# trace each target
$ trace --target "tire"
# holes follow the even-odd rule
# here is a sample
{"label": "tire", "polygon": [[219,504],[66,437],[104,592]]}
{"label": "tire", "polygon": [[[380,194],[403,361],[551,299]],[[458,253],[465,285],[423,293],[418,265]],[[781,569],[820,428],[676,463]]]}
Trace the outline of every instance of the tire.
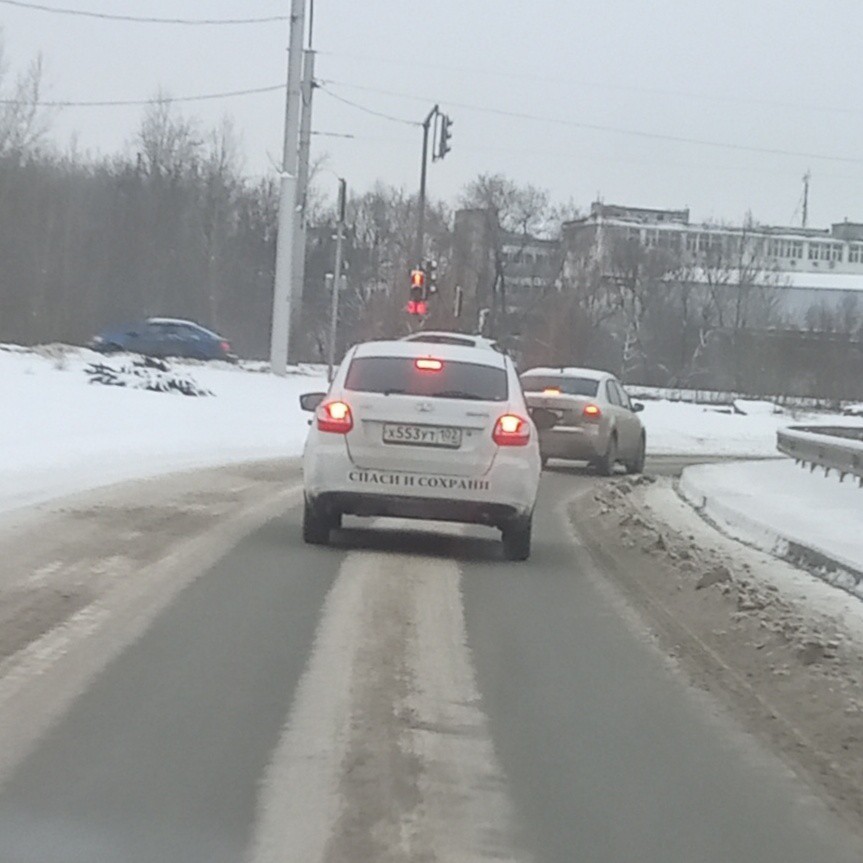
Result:
{"label": "tire", "polygon": [[639,474],[643,473],[645,464],[646,450],[646,443],[644,435],[640,439],[637,451],[633,459],[626,463],[626,469],[628,474]]}
{"label": "tire", "polygon": [[618,459],[617,437],[613,433],[609,438],[608,446],[604,455],[594,463],[598,474],[607,477],[612,475]]}
{"label": "tire", "polygon": [[549,460],[549,456],[545,455],[541,455],[541,467],[544,469],[547,465]]}
{"label": "tire", "polygon": [[513,561],[525,561],[530,557],[531,548],[532,518],[518,520],[506,525],[502,530],[503,553],[506,560]]}
{"label": "tire", "polygon": [[304,543],[315,545],[326,545],[329,541],[332,524],[332,519],[312,504],[307,499],[304,504],[302,531]]}

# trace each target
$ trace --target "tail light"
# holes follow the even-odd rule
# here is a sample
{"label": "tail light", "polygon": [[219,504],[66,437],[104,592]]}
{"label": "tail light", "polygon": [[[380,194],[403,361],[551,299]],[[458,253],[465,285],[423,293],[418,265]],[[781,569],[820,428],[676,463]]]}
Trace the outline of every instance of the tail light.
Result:
{"label": "tail light", "polygon": [[583,416],[588,419],[599,420],[602,416],[602,411],[600,407],[593,403],[588,403],[583,409]]}
{"label": "tail light", "polygon": [[495,443],[500,446],[525,446],[530,440],[530,424],[526,419],[514,414],[505,414],[499,418],[495,426],[492,437]]}
{"label": "tail light", "polygon": [[230,353],[231,349],[231,344],[227,341],[224,340],[219,343],[219,346],[223,353]]}
{"label": "tail light", "polygon": [[316,411],[317,427],[319,431],[343,434],[348,433],[353,427],[353,419],[349,405],[341,401],[332,401],[320,405]]}

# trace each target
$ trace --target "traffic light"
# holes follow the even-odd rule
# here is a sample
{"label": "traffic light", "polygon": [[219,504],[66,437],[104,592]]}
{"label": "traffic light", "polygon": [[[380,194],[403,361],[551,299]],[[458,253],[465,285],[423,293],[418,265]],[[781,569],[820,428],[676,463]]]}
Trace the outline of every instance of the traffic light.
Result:
{"label": "traffic light", "polygon": [[437,284],[437,263],[434,259],[426,261],[426,269],[427,277],[426,281],[427,285],[426,290],[426,296],[435,295],[438,289]]}
{"label": "traffic light", "polygon": [[416,315],[424,315],[427,313],[426,292],[426,273],[420,268],[414,268],[410,274],[410,283],[409,298],[406,309],[409,314]]}
{"label": "traffic light", "polygon": [[443,159],[447,153],[451,150],[450,140],[452,135],[451,128],[453,123],[449,116],[444,114],[441,118],[439,138],[437,154],[437,159]]}

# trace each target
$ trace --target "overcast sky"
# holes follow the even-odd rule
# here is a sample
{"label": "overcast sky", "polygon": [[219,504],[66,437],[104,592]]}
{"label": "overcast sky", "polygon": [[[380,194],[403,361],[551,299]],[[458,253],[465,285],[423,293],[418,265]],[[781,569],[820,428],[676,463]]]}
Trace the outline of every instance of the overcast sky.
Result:
{"label": "overcast sky", "polygon": [[[803,172],[812,169],[810,224],[820,226],[846,218],[863,221],[863,98],[862,3],[858,0],[514,0],[315,0],[314,46],[319,52],[316,74],[336,93],[365,107],[409,120],[420,120],[436,100],[454,119],[452,153],[429,170],[429,194],[453,200],[463,184],[480,172],[497,172],[549,189],[555,198],[586,206],[599,194],[608,203],[692,208],[692,218],[740,221],[748,209],[761,221],[799,224]],[[68,17],[0,5],[7,57],[13,71],[41,50],[46,64],[46,98],[76,100],[149,98],[160,86],[176,96],[267,86],[285,79],[287,24],[209,27],[136,24]],[[420,130],[365,113],[317,91],[314,129],[355,135],[355,139],[316,138],[315,151],[329,153],[331,169],[362,190],[378,179],[413,190],[418,181]],[[229,113],[241,131],[249,174],[267,172],[281,153],[283,96],[272,93],[182,106],[207,126]],[[207,18],[285,14],[290,0],[39,0],[44,5],[135,15]],[[63,144],[76,132],[80,147],[109,154],[128,145],[142,113],[138,108],[69,108],[55,119],[52,136]],[[786,155],[663,140],[648,135],[662,135],[810,155]],[[502,116],[487,109],[533,115],[536,120]]]}

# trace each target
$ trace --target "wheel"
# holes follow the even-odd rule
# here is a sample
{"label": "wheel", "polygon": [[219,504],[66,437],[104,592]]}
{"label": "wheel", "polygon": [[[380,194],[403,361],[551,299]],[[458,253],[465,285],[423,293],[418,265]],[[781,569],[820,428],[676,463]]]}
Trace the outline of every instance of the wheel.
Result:
{"label": "wheel", "polygon": [[644,436],[642,436],[635,454],[632,460],[626,463],[626,469],[629,474],[641,474],[644,470],[646,450],[646,442]]}
{"label": "wheel", "polygon": [[618,458],[617,438],[613,433],[609,438],[609,440],[605,454],[595,462],[595,466],[598,473],[603,476],[610,476],[614,473],[614,469]]}
{"label": "wheel", "polygon": [[303,521],[303,538],[306,543],[316,545],[324,545],[329,542],[332,520],[306,499],[304,504]]}
{"label": "wheel", "polygon": [[531,550],[532,519],[529,517],[508,523],[502,530],[502,537],[504,557],[511,561],[524,561],[529,558]]}
{"label": "wheel", "polygon": [[545,455],[541,455],[541,467],[544,468],[546,467],[549,460],[549,456]]}

